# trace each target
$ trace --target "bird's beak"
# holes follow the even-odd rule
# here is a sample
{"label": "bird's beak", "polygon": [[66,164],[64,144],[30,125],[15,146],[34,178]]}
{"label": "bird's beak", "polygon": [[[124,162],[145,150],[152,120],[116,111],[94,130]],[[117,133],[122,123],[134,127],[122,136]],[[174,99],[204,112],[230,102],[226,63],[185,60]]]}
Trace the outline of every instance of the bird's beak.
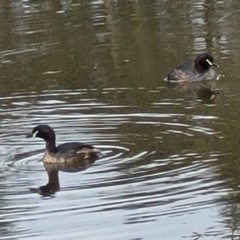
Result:
{"label": "bird's beak", "polygon": [[26,138],[36,137],[38,133],[38,131],[33,132],[35,133],[31,133],[26,136]]}
{"label": "bird's beak", "polygon": [[206,62],[210,65],[208,66],[213,66],[219,68],[219,65],[214,62],[212,62],[208,59],[206,59]]}
{"label": "bird's beak", "polygon": [[27,137],[24,138],[31,138],[32,137],[32,133],[31,133],[25,136]]}

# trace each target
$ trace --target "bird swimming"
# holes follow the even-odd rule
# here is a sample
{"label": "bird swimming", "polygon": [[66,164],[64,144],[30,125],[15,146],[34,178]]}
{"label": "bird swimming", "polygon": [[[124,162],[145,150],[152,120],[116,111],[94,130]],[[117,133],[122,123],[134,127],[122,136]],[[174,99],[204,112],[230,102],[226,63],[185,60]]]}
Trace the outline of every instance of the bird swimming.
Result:
{"label": "bird swimming", "polygon": [[57,146],[56,145],[56,136],[54,130],[48,125],[39,125],[35,127],[34,127],[31,133],[26,136],[26,138],[35,137],[36,137],[40,138],[44,140],[46,145],[45,151],[43,159],[43,162],[50,163],[72,163],[80,161],[83,159],[93,158],[97,158],[99,155],[100,151],[91,145],[86,144],[78,142],[73,142],[61,144]]}

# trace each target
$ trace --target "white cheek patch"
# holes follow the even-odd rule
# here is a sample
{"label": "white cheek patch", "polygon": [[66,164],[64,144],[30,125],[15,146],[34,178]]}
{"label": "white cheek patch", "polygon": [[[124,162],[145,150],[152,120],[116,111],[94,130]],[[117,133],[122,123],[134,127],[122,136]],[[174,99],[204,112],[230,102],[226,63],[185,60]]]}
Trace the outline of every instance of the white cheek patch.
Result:
{"label": "white cheek patch", "polygon": [[37,131],[32,134],[33,138],[34,136],[35,138],[38,133],[38,131]]}
{"label": "white cheek patch", "polygon": [[211,61],[208,59],[206,59],[206,61],[211,67],[213,65]]}

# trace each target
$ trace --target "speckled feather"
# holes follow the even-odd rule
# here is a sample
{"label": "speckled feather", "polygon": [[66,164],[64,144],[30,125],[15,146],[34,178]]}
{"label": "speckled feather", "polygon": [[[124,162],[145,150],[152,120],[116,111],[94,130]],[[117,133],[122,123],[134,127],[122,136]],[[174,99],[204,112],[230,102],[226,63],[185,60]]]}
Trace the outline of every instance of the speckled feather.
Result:
{"label": "speckled feather", "polygon": [[93,147],[93,146],[85,144],[78,142],[70,142],[72,143],[67,143],[61,144],[56,147],[56,152],[54,153],[50,152],[47,150],[45,150],[45,155],[44,153],[43,161],[48,163],[55,162],[75,162],[80,160],[90,158],[98,156],[97,155],[100,151]]}
{"label": "speckled feather", "polygon": [[213,67],[212,66],[218,67],[218,66],[214,61],[213,57],[210,54],[206,53],[202,53],[204,54],[199,54],[195,59],[193,63],[188,63],[182,64],[174,69],[167,77],[167,81],[195,81],[212,80],[217,78],[217,74],[214,70],[209,67]]}
{"label": "speckled feather", "polygon": [[45,140],[46,146],[45,153],[43,158],[43,162],[48,163],[72,163],[80,161],[86,159],[92,158],[96,159],[97,158],[100,151],[92,146],[90,145],[78,142],[73,142],[61,144],[57,146],[56,145],[56,136],[54,131],[50,126],[46,125],[39,125],[34,128],[33,129],[31,133],[26,136],[27,138],[30,137],[37,137],[42,139]]}
{"label": "speckled feather", "polygon": [[192,63],[185,63],[174,69],[168,76],[168,80],[185,80],[196,81],[200,81],[215,78],[213,77],[217,74],[216,73],[215,71],[211,69],[203,71],[198,71],[200,70],[196,69]]}

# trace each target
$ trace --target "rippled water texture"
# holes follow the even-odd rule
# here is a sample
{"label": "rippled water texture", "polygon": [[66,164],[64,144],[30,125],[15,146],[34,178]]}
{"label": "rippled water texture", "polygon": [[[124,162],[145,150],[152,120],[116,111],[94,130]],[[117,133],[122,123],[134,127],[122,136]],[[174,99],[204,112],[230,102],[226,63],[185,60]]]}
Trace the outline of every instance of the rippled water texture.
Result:
{"label": "rippled water texture", "polygon": [[[120,240],[239,239],[239,195],[240,169],[239,158],[240,108],[239,49],[240,43],[239,16],[240,2],[219,0],[185,1],[159,0],[145,1],[100,1],[68,1],[10,1],[2,0],[0,4],[0,115],[1,119],[0,144],[1,153],[0,168],[0,239],[51,239]],[[42,158],[45,145],[41,139],[25,139],[26,135],[38,124],[50,124],[56,132],[58,143],[80,141],[96,146],[103,154],[95,161],[83,161],[76,165],[67,166],[43,164]],[[210,52],[220,66],[221,79],[207,84],[188,84],[170,85],[162,81],[172,69],[180,63],[193,60],[197,53]]]}

